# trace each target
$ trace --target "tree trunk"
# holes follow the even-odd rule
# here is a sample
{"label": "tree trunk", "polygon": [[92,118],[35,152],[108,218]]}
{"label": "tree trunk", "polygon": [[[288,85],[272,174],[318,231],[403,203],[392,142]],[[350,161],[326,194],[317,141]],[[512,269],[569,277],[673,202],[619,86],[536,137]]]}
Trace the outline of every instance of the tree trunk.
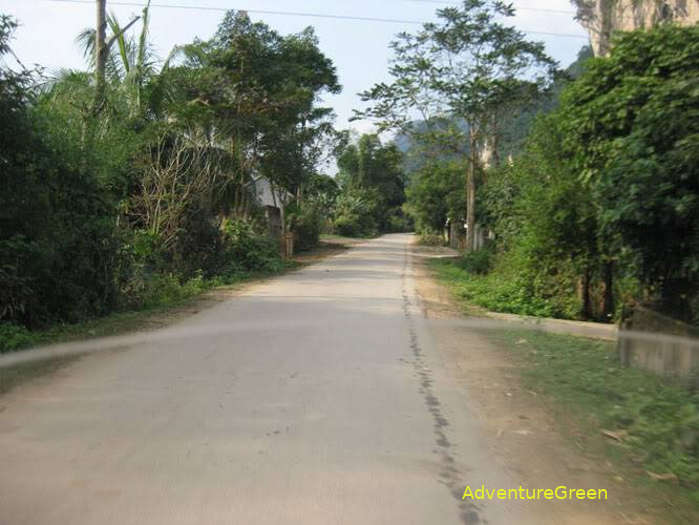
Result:
{"label": "tree trunk", "polygon": [[498,168],[501,164],[501,159],[499,153],[500,135],[496,126],[493,132],[491,145],[492,149],[492,168]]}
{"label": "tree trunk", "polygon": [[613,284],[613,277],[614,263],[610,261],[606,261],[603,266],[604,287],[603,310],[604,319],[609,319],[613,316],[615,307],[614,303]]}
{"label": "tree trunk", "polygon": [[106,85],[106,67],[107,55],[106,32],[107,27],[106,12],[106,0],[97,0],[96,38],[95,45],[95,96],[93,106],[93,114],[99,114],[104,104]]}
{"label": "tree trunk", "polygon": [[475,184],[476,166],[478,156],[476,140],[476,135],[473,129],[469,129],[469,136],[470,146],[468,168],[466,180],[466,223],[467,227],[465,251],[469,252],[473,251],[475,242],[475,196],[476,188]]}
{"label": "tree trunk", "polygon": [[591,298],[590,293],[591,276],[591,272],[589,266],[586,266],[584,270],[581,282],[582,306],[582,315],[585,320],[588,320],[592,318]]}

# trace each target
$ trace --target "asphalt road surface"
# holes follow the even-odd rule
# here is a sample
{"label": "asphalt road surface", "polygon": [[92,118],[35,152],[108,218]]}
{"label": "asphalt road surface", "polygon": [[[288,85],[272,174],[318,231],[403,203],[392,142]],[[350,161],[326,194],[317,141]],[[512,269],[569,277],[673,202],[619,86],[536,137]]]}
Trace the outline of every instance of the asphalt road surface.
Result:
{"label": "asphalt road surface", "polygon": [[253,286],[242,294],[159,332],[161,336],[84,358],[48,379],[20,387],[0,401],[0,523],[4,525],[77,524],[400,524],[521,523],[528,520],[521,505],[503,501],[474,504],[460,499],[466,485],[505,488],[517,485],[489,454],[469,412],[463,390],[450,382],[446,364],[435,349],[427,322],[422,316],[415,292],[410,235],[391,235],[369,242],[297,272]]}

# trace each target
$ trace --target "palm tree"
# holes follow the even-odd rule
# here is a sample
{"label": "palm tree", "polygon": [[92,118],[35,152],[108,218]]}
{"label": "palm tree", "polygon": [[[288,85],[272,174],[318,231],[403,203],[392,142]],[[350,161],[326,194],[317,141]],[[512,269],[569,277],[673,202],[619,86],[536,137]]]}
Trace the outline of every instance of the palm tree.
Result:
{"label": "palm tree", "polygon": [[[126,93],[129,106],[129,112],[132,117],[142,116],[144,112],[144,89],[149,79],[157,74],[157,66],[158,60],[151,45],[148,40],[150,18],[149,13],[151,0],[148,1],[140,17],[142,27],[138,38],[125,36],[127,31],[137,19],[132,20],[128,25],[122,26],[116,16],[112,12],[107,18],[107,22],[112,35],[109,40],[110,48],[106,63],[106,71],[109,81],[123,89]],[[83,49],[83,53],[91,67],[95,68],[95,57],[96,33],[95,29],[86,29],[77,36],[77,41]]]}

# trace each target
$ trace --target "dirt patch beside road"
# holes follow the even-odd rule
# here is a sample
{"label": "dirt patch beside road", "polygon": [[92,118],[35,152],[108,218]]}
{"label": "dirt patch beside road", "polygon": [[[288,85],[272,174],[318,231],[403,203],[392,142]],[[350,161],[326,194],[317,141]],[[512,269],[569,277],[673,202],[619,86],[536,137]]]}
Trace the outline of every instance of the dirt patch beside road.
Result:
{"label": "dirt patch beside road", "polygon": [[627,523],[646,524],[663,522],[658,516],[649,514],[639,497],[605,458],[576,446],[575,426],[556,419],[549,400],[524,386],[520,376],[521,358],[491,340],[487,333],[451,321],[463,319],[460,308],[453,302],[447,289],[432,278],[425,263],[426,253],[419,247],[415,247],[415,275],[417,290],[422,302],[423,315],[430,320],[435,344],[457,383],[464,387],[470,404],[469,408],[477,419],[490,449],[500,464],[527,488],[554,488],[560,485],[575,488],[608,489],[609,499],[605,501],[532,502],[532,505],[543,506],[555,516],[554,523]]}

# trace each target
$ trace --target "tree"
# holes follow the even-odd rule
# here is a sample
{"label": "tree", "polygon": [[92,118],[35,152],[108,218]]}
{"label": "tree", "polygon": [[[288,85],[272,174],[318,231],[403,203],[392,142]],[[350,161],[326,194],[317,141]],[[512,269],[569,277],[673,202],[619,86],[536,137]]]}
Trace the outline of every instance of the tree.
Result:
{"label": "tree", "polygon": [[[361,201],[371,216],[373,228],[383,232],[394,231],[402,229],[400,222],[402,217],[401,207],[405,200],[405,176],[402,165],[403,155],[394,144],[383,145],[377,135],[365,134],[355,143],[348,144],[338,157],[339,173],[337,177],[345,194],[353,196],[356,202]],[[363,217],[361,222],[366,223],[365,234],[369,234],[369,223]],[[351,197],[344,201],[348,205],[354,201]],[[349,216],[354,214],[349,212],[350,206],[345,206]]]}
{"label": "tree", "polygon": [[167,73],[177,87],[166,110],[172,120],[187,128],[199,128],[203,138],[222,142],[235,160],[235,179],[231,181],[235,213],[245,215],[251,204],[250,188],[256,176],[262,173],[285,194],[294,194],[308,172],[308,159],[314,155],[314,142],[330,128],[328,123],[332,116],[329,110],[315,106],[318,98],[323,92],[338,92],[340,88],[333,63],[319,50],[317,39],[311,27],[295,35],[283,36],[262,23],[253,23],[245,13],[230,11],[226,15],[214,38],[205,42],[197,42],[182,49],[186,61],[181,65],[170,69]]}
{"label": "tree", "polygon": [[421,168],[411,175],[410,183],[406,191],[407,198],[405,208],[415,221],[417,231],[426,234],[441,234],[444,230],[448,220],[455,221],[460,220],[464,204],[464,194],[461,190],[464,185],[464,167],[457,162],[440,161],[442,162],[433,162]]}
{"label": "tree", "polygon": [[92,110],[93,116],[97,116],[102,110],[105,102],[106,78],[106,69],[110,51],[113,45],[131,26],[135,24],[139,17],[135,18],[107,40],[106,33],[108,21],[106,13],[106,0],[96,0],[96,28],[94,36],[95,72],[95,93],[93,106]]}
{"label": "tree", "polygon": [[[555,62],[544,53],[543,44],[528,41],[522,32],[504,24],[498,19],[514,16],[514,9],[503,1],[465,0],[460,8],[451,7],[438,10],[439,23],[428,23],[416,34],[401,33],[392,44],[394,57],[390,72],[395,80],[390,84],[379,84],[361,94],[363,100],[374,102],[372,107],[356,115],[379,119],[381,129],[397,128],[408,129],[416,111],[428,125],[437,117],[447,116],[465,122],[468,134],[466,193],[467,250],[473,250],[476,218],[476,179],[496,148],[503,108],[520,107],[548,86],[555,72]],[[455,136],[455,130],[451,126],[448,135]]]}
{"label": "tree", "polygon": [[573,160],[576,171],[594,194],[606,251],[610,255],[629,248],[637,260],[641,280],[658,300],[660,309],[681,319],[692,320],[699,312],[696,296],[699,291],[699,107],[699,27],[662,26],[651,31],[637,31],[620,35],[615,41],[608,58],[596,58],[589,62],[583,76],[564,92],[561,111],[565,114],[565,148]]}
{"label": "tree", "polygon": [[[593,303],[592,291],[593,278],[601,273],[599,230],[592,194],[576,175],[563,144],[566,136],[564,127],[567,116],[565,110],[539,115],[527,139],[524,151],[510,163],[492,171],[480,195],[482,208],[485,212],[489,226],[495,231],[504,266],[512,270],[529,296],[543,299],[556,306],[553,313],[567,317],[580,317],[584,319],[605,318],[608,312],[600,312]],[[580,292],[579,301],[574,301],[576,286]]]}
{"label": "tree", "polygon": [[[321,94],[340,90],[333,63],[321,53],[312,28],[293,35],[282,35],[264,24],[253,24],[244,13],[228,13],[214,38],[174,50],[160,68],[148,40],[150,2],[146,3],[142,15],[124,26],[112,15],[106,15],[106,0],[99,0],[97,27],[80,35],[90,66],[87,71],[63,71],[55,78],[39,84],[37,72],[14,72],[3,62],[0,66],[0,114],[3,118],[0,153],[0,321],[20,322],[29,327],[52,321],[76,321],[120,307],[157,303],[165,285],[168,294],[192,278],[232,277],[239,271],[280,268],[279,248],[258,219],[254,182],[264,175],[289,200],[312,202],[317,168],[333,135],[331,111],[318,105]],[[316,242],[322,217],[315,206],[310,214],[295,204],[293,226],[303,232],[309,244]],[[0,55],[10,54],[9,41],[15,22],[3,16],[0,20]],[[141,33],[130,38],[128,30],[141,20]]]}
{"label": "tree", "polygon": [[[79,143],[54,139],[48,132],[53,128],[52,115],[42,113],[34,88],[35,72],[24,70],[16,73],[4,65],[0,70],[0,117],[4,125],[0,129],[0,277],[0,321],[15,321],[33,327],[52,321],[71,321],[106,311],[113,306],[116,298],[115,273],[117,254],[114,226],[114,208],[109,194],[92,173],[79,162]],[[9,40],[17,24],[11,19],[0,15],[0,55],[10,54]]]}

